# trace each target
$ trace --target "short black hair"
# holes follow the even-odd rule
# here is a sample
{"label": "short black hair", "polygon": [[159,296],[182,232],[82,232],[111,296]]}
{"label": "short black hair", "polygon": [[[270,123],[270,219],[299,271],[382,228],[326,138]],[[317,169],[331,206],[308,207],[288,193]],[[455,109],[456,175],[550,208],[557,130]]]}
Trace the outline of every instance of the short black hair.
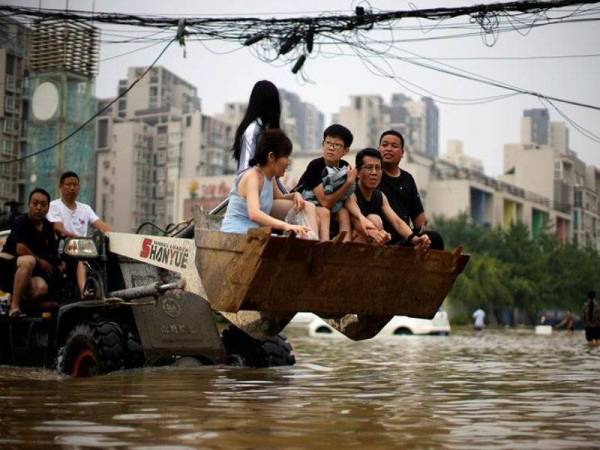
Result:
{"label": "short black hair", "polygon": [[29,195],[28,201],[28,205],[30,203],[32,198],[34,194],[39,193],[43,194],[47,199],[49,204],[51,202],[51,198],[49,193],[45,190],[43,188],[37,187],[34,189],[33,189]]}
{"label": "short black hair", "polygon": [[401,147],[404,148],[404,139],[403,135],[399,132],[395,130],[391,129],[384,131],[381,135],[379,139],[379,144],[381,144],[381,142],[385,136],[390,135],[391,135],[395,136],[399,138],[401,142]]}
{"label": "short black hair", "polygon": [[288,156],[292,153],[292,143],[285,133],[279,129],[265,129],[260,135],[256,148],[254,157],[249,162],[249,166],[262,166],[267,163],[269,153],[273,153],[276,159],[281,157]]}
{"label": "short black hair", "polygon": [[75,172],[71,171],[66,171],[68,172],[64,172],[60,177],[59,186],[61,186],[66,178],[75,177],[79,183],[79,181],[80,181],[78,176]]}
{"label": "short black hair", "polygon": [[588,297],[591,299],[595,299],[596,295],[596,292],[593,290],[592,290],[588,292]]}
{"label": "short black hair", "polygon": [[357,171],[361,169],[363,165],[363,160],[365,156],[373,157],[381,161],[382,159],[381,153],[376,149],[372,148],[365,148],[361,150],[360,150],[356,156],[356,158],[355,163]]}
{"label": "short black hair", "polygon": [[332,124],[324,130],[323,137],[323,141],[328,137],[332,137],[342,139],[346,148],[350,147],[353,141],[353,135],[349,129],[340,124]]}

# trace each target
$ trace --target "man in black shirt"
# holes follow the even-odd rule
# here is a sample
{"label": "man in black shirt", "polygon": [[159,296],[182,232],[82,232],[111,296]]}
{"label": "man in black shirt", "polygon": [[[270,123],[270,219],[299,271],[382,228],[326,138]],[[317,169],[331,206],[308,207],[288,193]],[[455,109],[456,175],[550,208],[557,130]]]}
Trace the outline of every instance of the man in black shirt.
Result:
{"label": "man in black shirt", "polygon": [[389,238],[389,234],[383,230],[383,221],[390,223],[396,233],[411,245],[427,248],[430,244],[429,239],[426,235],[417,236],[410,228],[392,209],[384,193],[376,188],[380,184],[382,173],[382,157],[376,148],[365,148],[356,155],[356,168],[358,172],[358,180],[356,192],[350,197],[350,201],[356,201],[361,214],[367,218],[374,226],[366,228],[366,234],[360,231],[361,227],[355,227],[355,242],[374,242],[380,245],[384,244]]}
{"label": "man in black shirt", "polygon": [[0,289],[12,293],[9,317],[22,317],[21,302],[25,300],[36,300],[47,294],[50,287],[54,285],[58,278],[59,269],[64,269],[57,257],[57,243],[52,224],[45,217],[49,210],[50,196],[46,191],[40,188],[36,188],[30,194],[28,204],[28,212],[15,220],[10,233],[0,255]]}
{"label": "man in black shirt", "polygon": [[[402,220],[408,224],[412,223],[413,231],[419,235],[424,234],[428,235],[431,241],[431,248],[441,250],[445,249],[442,237],[436,231],[425,231],[427,220],[416,184],[411,174],[404,170],[400,169],[399,164],[404,154],[404,138],[400,133],[394,130],[388,130],[381,134],[378,149],[382,156],[383,173],[379,188],[387,197],[391,207]],[[389,222],[384,221],[384,227],[392,236],[392,243],[403,243],[402,239]]]}

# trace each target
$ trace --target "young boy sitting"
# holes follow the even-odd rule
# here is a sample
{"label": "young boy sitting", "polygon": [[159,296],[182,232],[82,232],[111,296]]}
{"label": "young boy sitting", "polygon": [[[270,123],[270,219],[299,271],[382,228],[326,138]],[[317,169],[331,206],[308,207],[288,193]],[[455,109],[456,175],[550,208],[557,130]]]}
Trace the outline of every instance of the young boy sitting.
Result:
{"label": "young boy sitting", "polygon": [[351,228],[350,214],[344,206],[346,201],[354,191],[354,187],[357,171],[341,158],[348,152],[353,140],[353,134],[345,127],[338,124],[333,124],[324,131],[322,147],[323,157],[312,160],[307,167],[294,190],[301,193],[304,199],[316,205],[319,222],[319,237],[321,241],[330,240],[330,213],[336,214],[340,233],[345,232],[344,242],[351,240],[350,226]]}

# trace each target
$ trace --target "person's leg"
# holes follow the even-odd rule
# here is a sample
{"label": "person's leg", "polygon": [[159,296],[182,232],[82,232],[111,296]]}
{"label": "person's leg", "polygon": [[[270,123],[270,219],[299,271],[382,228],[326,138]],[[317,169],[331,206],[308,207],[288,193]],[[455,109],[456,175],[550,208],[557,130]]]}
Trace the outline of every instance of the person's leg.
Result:
{"label": "person's leg", "polygon": [[76,274],[77,283],[82,299],[84,295],[85,281],[86,283],[87,272],[86,268],[83,262],[78,260],[77,264],[76,273]]}
{"label": "person's leg", "polygon": [[13,288],[9,310],[9,315],[19,311],[22,299],[28,294],[31,289],[32,274],[36,264],[35,256],[29,255],[25,255],[17,258],[16,265]]}
{"label": "person's leg", "polygon": [[351,233],[351,220],[349,212],[346,208],[342,207],[337,213],[337,218],[339,225],[339,232],[341,233],[345,231],[346,233],[343,239],[343,242],[349,242],[352,240]]}
{"label": "person's leg", "polygon": [[367,219],[371,221],[379,231],[384,229],[384,226],[382,220],[380,216],[376,214],[371,214],[367,216]]}
{"label": "person's leg", "polygon": [[293,201],[284,199],[278,199],[273,201],[273,204],[270,215],[276,218],[284,221],[286,216],[289,211],[294,205]]}
{"label": "person's leg", "polygon": [[[354,221],[354,228],[352,236],[352,241],[359,243],[371,243],[371,239],[367,236],[364,235],[357,230],[357,224],[358,220],[354,218],[351,219]],[[378,230],[383,230],[383,223],[381,218],[376,214],[371,214],[366,217]]]}
{"label": "person's leg", "polygon": [[318,222],[317,211],[317,207],[313,204],[309,202],[305,202],[305,210],[308,222],[308,223],[315,234],[318,236],[319,227]]}
{"label": "person's leg", "polygon": [[322,207],[316,207],[316,213],[318,217],[319,223],[319,235],[320,241],[324,242],[329,240],[330,236],[329,237],[330,231],[330,223],[331,217],[329,209]]}
{"label": "person's leg", "polygon": [[45,280],[41,277],[33,276],[31,280],[31,287],[29,291],[26,296],[26,300],[37,300],[47,295],[49,290],[48,285]]}

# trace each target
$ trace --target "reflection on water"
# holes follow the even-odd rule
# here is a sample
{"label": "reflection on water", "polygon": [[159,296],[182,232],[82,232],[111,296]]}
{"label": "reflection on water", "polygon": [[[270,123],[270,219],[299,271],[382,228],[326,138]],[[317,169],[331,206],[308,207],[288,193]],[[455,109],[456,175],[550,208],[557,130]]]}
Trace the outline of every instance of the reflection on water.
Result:
{"label": "reflection on water", "polygon": [[357,343],[338,339],[320,339],[291,335],[299,363],[294,368],[252,369],[221,367],[145,369],[90,379],[64,379],[49,371],[0,367],[0,447],[95,447],[160,449],[213,448],[398,448],[588,448],[600,445],[600,348],[587,348],[582,333],[536,336],[530,331],[487,331],[478,337],[468,333],[444,337],[401,337]]}

